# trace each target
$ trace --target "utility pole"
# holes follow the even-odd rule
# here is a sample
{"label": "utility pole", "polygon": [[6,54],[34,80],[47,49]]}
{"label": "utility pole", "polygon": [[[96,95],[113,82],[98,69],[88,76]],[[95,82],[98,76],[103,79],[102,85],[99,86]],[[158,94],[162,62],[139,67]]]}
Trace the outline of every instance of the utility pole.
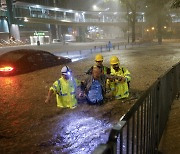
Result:
{"label": "utility pole", "polygon": [[128,36],[128,45],[129,43],[129,8],[127,4],[126,7],[127,5],[127,9],[128,21],[128,28],[127,32]]}
{"label": "utility pole", "polygon": [[12,26],[10,25],[14,23],[13,18],[13,10],[12,6],[13,0],[6,0],[7,9],[7,13],[9,25],[10,27]]}

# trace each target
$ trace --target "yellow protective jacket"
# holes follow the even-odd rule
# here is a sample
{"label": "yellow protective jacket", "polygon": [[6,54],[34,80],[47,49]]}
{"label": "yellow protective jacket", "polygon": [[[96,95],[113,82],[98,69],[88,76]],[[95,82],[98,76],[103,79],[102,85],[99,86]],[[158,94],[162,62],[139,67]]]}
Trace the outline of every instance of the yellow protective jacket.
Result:
{"label": "yellow protective jacket", "polygon": [[77,103],[76,96],[76,90],[78,82],[74,78],[67,80],[65,80],[62,76],[61,78],[54,82],[52,87],[50,87],[50,90],[53,90],[56,95],[57,105],[57,107],[66,108],[66,107],[73,108],[75,107]]}
{"label": "yellow protective jacket", "polygon": [[120,69],[117,73],[113,68],[112,66],[111,69],[111,75],[120,76],[125,77],[126,79],[126,81],[124,82],[120,81],[116,79],[114,81],[110,82],[110,87],[113,92],[114,98],[115,96],[115,99],[127,98],[129,96],[129,92],[128,83],[131,79],[130,73],[126,68],[122,67],[120,67]]}

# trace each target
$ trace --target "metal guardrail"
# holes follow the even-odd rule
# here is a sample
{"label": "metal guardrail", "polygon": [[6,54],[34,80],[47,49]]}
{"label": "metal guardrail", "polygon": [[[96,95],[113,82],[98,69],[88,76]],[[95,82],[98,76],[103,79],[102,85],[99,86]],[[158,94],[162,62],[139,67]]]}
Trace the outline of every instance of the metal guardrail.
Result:
{"label": "metal guardrail", "polygon": [[97,147],[93,153],[94,154],[114,154],[118,153],[123,154],[151,154],[158,153],[158,146],[167,122],[170,109],[171,109],[171,105],[175,97],[179,97],[180,93],[180,62],[174,66],[169,70],[154,83],[140,98],[134,105],[119,121],[112,129],[110,133],[109,138],[106,144],[102,144]]}
{"label": "metal guardrail", "polygon": [[[138,43],[140,42],[136,43],[138,42],[134,43],[129,43],[129,44],[125,42],[122,42],[118,43],[112,43],[111,45],[105,44],[107,45],[97,45],[96,47],[96,44],[93,48],[89,49],[85,49],[72,51],[65,51],[60,53],[60,54],[58,55],[67,57],[72,58],[68,56],[70,55],[73,56],[86,56],[92,54],[103,52],[108,52],[109,50],[109,52],[113,50],[118,50],[127,48],[132,47],[139,47],[143,45],[145,45],[145,43]],[[147,43],[146,44],[147,46]]]}

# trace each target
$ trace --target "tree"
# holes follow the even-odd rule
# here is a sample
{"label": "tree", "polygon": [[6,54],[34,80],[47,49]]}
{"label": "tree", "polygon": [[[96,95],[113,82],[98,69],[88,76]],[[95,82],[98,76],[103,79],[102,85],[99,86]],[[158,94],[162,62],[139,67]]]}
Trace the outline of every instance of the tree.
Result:
{"label": "tree", "polygon": [[156,25],[157,31],[157,36],[159,45],[160,44],[162,43],[162,38],[163,28],[164,24],[168,22],[171,19],[168,12],[169,12],[168,10],[169,6],[167,5],[170,0],[146,0],[146,4],[147,8],[145,12],[146,13],[146,17],[147,23]]}
{"label": "tree", "polygon": [[171,6],[171,8],[179,8],[180,6],[180,0],[174,0]]}
{"label": "tree", "polygon": [[135,35],[136,31],[135,33],[136,20],[136,16],[137,10],[138,10],[140,6],[139,3],[140,5],[140,0],[121,0],[122,3],[126,5],[127,10],[127,14],[128,26],[130,25],[132,30],[132,42],[135,42],[135,38],[136,40],[135,36],[137,35]]}
{"label": "tree", "polygon": [[136,28],[137,16],[137,12],[142,10],[142,9],[144,6],[144,0],[121,0],[122,3],[126,6],[127,12],[128,30],[130,25],[131,26],[132,36],[132,42],[135,42],[136,38],[136,30],[135,26]]}

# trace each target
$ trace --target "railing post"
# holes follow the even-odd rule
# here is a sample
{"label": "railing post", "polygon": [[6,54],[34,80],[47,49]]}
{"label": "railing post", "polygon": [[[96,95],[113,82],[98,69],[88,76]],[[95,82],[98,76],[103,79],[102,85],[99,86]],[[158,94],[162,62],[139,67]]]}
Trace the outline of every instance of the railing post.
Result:
{"label": "railing post", "polygon": [[159,105],[160,98],[160,94],[161,96],[160,91],[160,83],[161,85],[160,79],[157,85],[156,96],[156,107],[155,114],[156,112],[155,117],[156,115],[155,120],[155,153],[159,152],[158,151],[159,136],[159,123],[160,111],[159,107],[160,103]]}
{"label": "railing post", "polygon": [[[113,152],[112,153],[112,154],[116,154],[117,152],[117,141],[118,137],[121,132],[119,131],[124,131],[122,129],[126,123],[126,121],[119,121],[112,129],[110,133],[109,138],[107,143],[113,146],[111,146]],[[120,146],[121,145],[123,141],[121,140],[122,138],[122,136],[120,136],[120,144],[121,142]],[[122,150],[123,146],[118,148],[120,149],[120,152]]]}
{"label": "railing post", "polygon": [[135,136],[135,115],[133,115],[132,120],[132,135],[131,142],[132,140],[131,148],[132,154],[134,153],[135,139],[134,134]]}
{"label": "railing post", "polygon": [[90,48],[91,54],[93,54],[92,48],[91,50]]}
{"label": "railing post", "polygon": [[96,46],[94,46],[94,51],[96,51]]}
{"label": "railing post", "polygon": [[113,154],[111,150],[111,146],[108,144],[102,144],[100,145],[94,150],[92,154]]}

